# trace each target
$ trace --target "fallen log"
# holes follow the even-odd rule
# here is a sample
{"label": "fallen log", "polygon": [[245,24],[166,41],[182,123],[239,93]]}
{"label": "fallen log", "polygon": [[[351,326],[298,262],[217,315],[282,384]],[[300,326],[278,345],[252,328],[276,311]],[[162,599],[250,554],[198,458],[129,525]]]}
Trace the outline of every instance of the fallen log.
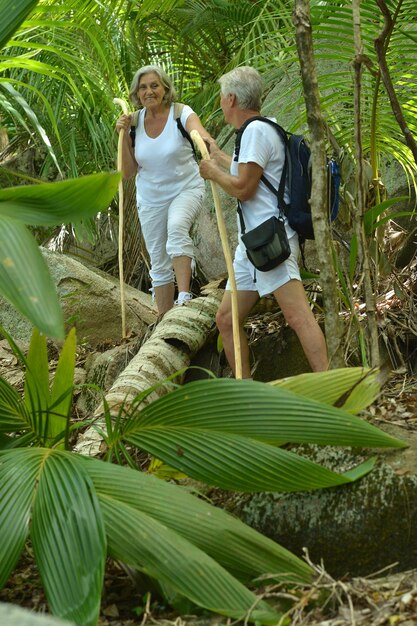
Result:
{"label": "fallen log", "polygon": [[[144,405],[165,394],[172,389],[172,381],[167,379],[190,365],[191,359],[203,347],[215,328],[215,316],[223,293],[223,289],[216,289],[204,297],[197,298],[182,306],[175,307],[167,312],[117,379],[106,395],[105,400],[110,409],[111,415],[115,418],[121,409],[128,411],[131,404],[139,394],[154,386],[153,392],[144,399]],[[94,413],[95,424],[80,436],[74,450],[89,456],[100,455],[104,438],[97,430],[105,431],[104,404],[102,401]]]}

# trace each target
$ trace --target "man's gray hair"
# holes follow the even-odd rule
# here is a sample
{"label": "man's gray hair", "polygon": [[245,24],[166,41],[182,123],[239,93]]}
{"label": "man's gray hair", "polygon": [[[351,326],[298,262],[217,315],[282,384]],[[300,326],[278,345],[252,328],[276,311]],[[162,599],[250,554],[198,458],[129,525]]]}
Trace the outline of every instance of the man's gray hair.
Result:
{"label": "man's gray hair", "polygon": [[238,103],[242,109],[255,110],[259,111],[261,107],[261,100],[263,89],[263,82],[261,76],[257,70],[248,66],[242,66],[234,69],[220,77],[219,81],[221,88],[221,92],[223,96],[227,96],[231,94],[235,95]]}
{"label": "man's gray hair", "polygon": [[166,92],[164,98],[164,102],[169,105],[176,100],[176,93],[172,81],[165,71],[161,67],[154,65],[147,65],[140,68],[135,74],[132,81],[129,93],[129,98],[134,105],[140,107],[141,104],[137,94],[141,77],[146,74],[155,73],[159,78]]}

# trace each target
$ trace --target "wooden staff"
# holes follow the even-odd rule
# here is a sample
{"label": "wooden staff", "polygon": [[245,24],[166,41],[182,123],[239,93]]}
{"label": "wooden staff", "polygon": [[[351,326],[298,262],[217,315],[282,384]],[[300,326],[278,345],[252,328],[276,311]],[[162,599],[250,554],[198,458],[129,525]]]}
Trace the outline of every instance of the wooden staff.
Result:
{"label": "wooden staff", "polygon": [[[124,201],[123,178],[121,178],[118,189],[119,193],[119,218],[118,241],[118,252],[119,274],[120,290],[121,308],[122,330],[122,339],[126,338],[126,325],[125,302],[124,277],[123,258],[123,247],[124,225]],[[122,147],[125,133],[125,129],[121,129],[119,133],[118,144],[117,168],[120,173],[122,170]],[[127,103],[122,99],[114,97],[113,102],[122,108],[123,114],[128,115],[129,113]]]}
{"label": "wooden staff", "polygon": [[[233,337],[235,361],[235,375],[236,379],[242,379],[242,369],[241,350],[239,326],[237,293],[235,277],[232,258],[228,241],[227,233],[222,210],[217,186],[214,182],[210,180],[218,226],[222,247],[228,273],[231,290]],[[193,141],[197,146],[201,154],[203,159],[210,159],[210,157],[206,144],[197,130],[192,130],[190,134]]]}

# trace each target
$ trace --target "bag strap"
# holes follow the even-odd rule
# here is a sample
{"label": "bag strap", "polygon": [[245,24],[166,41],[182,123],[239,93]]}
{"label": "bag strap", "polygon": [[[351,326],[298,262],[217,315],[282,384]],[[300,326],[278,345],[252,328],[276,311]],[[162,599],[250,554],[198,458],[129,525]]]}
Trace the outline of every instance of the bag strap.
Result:
{"label": "bag strap", "polygon": [[133,150],[135,146],[136,130],[138,124],[139,110],[135,110],[132,114],[131,120],[131,124],[129,133],[131,140]]}
{"label": "bag strap", "polygon": [[237,203],[237,211],[240,222],[241,232],[241,234],[244,234],[246,230],[244,221],[243,214],[241,207],[240,200],[238,200]]}
{"label": "bag strap", "polygon": [[265,185],[277,198],[278,210],[285,215],[288,209],[288,206],[284,198],[286,178],[289,167],[288,138],[288,134],[286,130],[275,122],[263,116],[254,116],[245,121],[236,132],[235,150],[234,161],[238,161],[240,151],[241,139],[244,131],[250,123],[256,120],[264,122],[275,128],[284,143],[285,153],[285,159],[278,188],[276,189],[263,173],[260,179]]}
{"label": "bag strap", "polygon": [[139,110],[135,110],[132,114],[131,123],[131,127],[132,127],[136,128],[138,124],[138,120],[140,111]]}
{"label": "bag strap", "polygon": [[[279,216],[287,214],[288,206],[284,198],[286,178],[289,167],[288,133],[280,125],[263,116],[255,116],[245,121],[236,132],[236,136],[234,157],[234,161],[238,161],[240,151],[241,139],[244,131],[249,124],[256,120],[265,122],[274,127],[280,136],[284,143],[285,155],[284,163],[278,188],[277,190],[268,179],[263,175],[259,178],[265,185],[276,197]],[[241,232],[244,233],[245,229],[240,201],[238,199],[238,205],[237,210],[241,227]]]}

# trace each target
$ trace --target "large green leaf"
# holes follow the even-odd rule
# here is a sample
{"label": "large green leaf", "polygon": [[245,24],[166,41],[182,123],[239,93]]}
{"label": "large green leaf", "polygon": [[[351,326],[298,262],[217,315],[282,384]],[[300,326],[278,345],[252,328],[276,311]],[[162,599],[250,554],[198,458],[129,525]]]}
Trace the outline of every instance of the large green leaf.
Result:
{"label": "large green leaf", "polygon": [[62,313],[53,283],[46,264],[35,241],[23,223],[48,225],[81,220],[107,208],[117,189],[120,174],[97,174],[76,180],[10,188],[0,191],[0,293],[8,300],[26,317],[45,334],[60,339],[64,339],[64,326]]}
{"label": "large green leaf", "polygon": [[191,495],[181,488],[137,471],[108,464],[63,451],[31,448],[0,452],[0,501],[5,504],[0,511],[2,538],[0,549],[0,580],[4,584],[22,549],[30,525],[35,557],[52,611],[62,617],[87,626],[96,626],[103,574],[107,534],[112,555],[159,579],[200,605],[232,617],[256,620],[263,624],[276,624],[279,616],[244,587],[233,575],[246,581],[263,574],[270,574],[274,579],[307,581],[311,572],[306,564],[238,520]]}
{"label": "large green leaf", "polygon": [[96,626],[100,604],[106,552],[106,543],[102,516],[91,480],[84,469],[85,465],[76,455],[55,450],[27,448],[14,450],[0,451],[0,517],[1,538],[0,547],[0,585],[4,585],[19,557],[30,530],[35,557],[52,611],[62,617],[86,626]]}
{"label": "large green leaf", "polygon": [[280,580],[308,581],[311,575],[311,570],[304,562],[271,540],[247,526],[227,513],[188,493],[185,489],[140,472],[134,472],[122,467],[103,463],[97,460],[85,459],[87,470],[95,486],[99,499],[104,497],[115,504],[122,502],[148,515],[177,533],[206,552],[240,580],[247,582],[266,573]]}
{"label": "large green leaf", "polygon": [[[126,438],[130,443],[143,448],[169,465],[194,478],[222,488],[247,492],[261,491],[292,492],[331,487],[352,482],[350,477],[338,474],[294,453],[246,437],[218,432],[213,434],[206,429],[166,428],[151,431],[147,429],[135,435],[130,435]],[[367,472],[373,467],[367,465]]]}
{"label": "large green leaf", "polygon": [[0,527],[1,531],[0,552],[0,589],[5,584],[18,560],[22,551],[29,532],[30,517],[32,502],[38,470],[39,461],[36,454],[31,454],[26,450],[14,450],[10,452],[0,452]]}
{"label": "large green leaf", "polygon": [[[52,446],[58,436],[66,430],[67,422],[72,401],[72,392],[75,362],[76,334],[75,328],[71,329],[62,348],[53,379],[52,389],[50,391],[49,363],[48,359],[46,337],[40,334],[36,326],[33,330],[27,358],[23,358],[25,370],[24,401],[31,419],[31,426],[38,439],[46,447]],[[63,441],[59,446],[64,447]]]}
{"label": "large green leaf", "polygon": [[325,487],[350,482],[371,469],[372,464],[359,468],[356,475],[334,473],[276,445],[284,442],[371,447],[405,447],[402,442],[388,435],[364,421],[340,409],[296,395],[290,391],[251,381],[237,381],[229,379],[197,381],[174,391],[144,408],[137,418],[133,418],[127,423],[122,436],[127,441],[146,450],[169,465],[190,476],[227,489],[291,491]]}
{"label": "large green leaf", "polygon": [[379,370],[356,367],[346,368],[335,369],[324,372],[306,373],[273,381],[271,385],[283,388],[306,397],[339,407],[348,412],[356,414],[368,407],[377,397],[380,391]]}
{"label": "large green leaf", "polygon": [[109,550],[113,557],[134,566],[162,582],[168,582],[174,589],[200,606],[220,614],[239,619],[243,619],[250,615],[251,621],[258,621],[263,624],[275,625],[280,616],[275,613],[262,601],[258,602],[256,596],[204,552],[153,518],[121,502],[117,502],[101,497],[100,500],[105,520],[109,544]]}
{"label": "large green leaf", "polygon": [[62,313],[54,286],[46,263],[33,237],[23,223],[0,215],[0,293],[21,313],[43,332],[48,335],[64,339],[64,326]]}
{"label": "large green leaf", "polygon": [[315,443],[323,445],[335,445],[373,447],[407,447],[404,443],[357,417],[341,409],[300,396],[284,389],[276,388],[268,384],[247,380],[221,379],[211,379],[190,383],[175,390],[145,407],[141,412],[135,427],[142,430],[164,429],[168,427],[190,429],[203,429],[209,432],[221,432],[250,437],[260,441],[272,443],[284,441],[294,443]]}
{"label": "large green leaf", "polygon": [[37,4],[39,0],[12,0],[0,0],[0,47],[1,49],[11,37],[31,11]]}
{"label": "large green leaf", "polygon": [[102,173],[65,181],[28,186],[11,187],[0,191],[0,215],[10,217],[30,225],[58,225],[64,223],[75,222],[92,216],[108,208],[117,190],[120,174],[116,173],[110,174]]}
{"label": "large green leaf", "polygon": [[46,337],[40,333],[36,326],[33,330],[26,361],[26,365],[24,389],[24,401],[27,408],[33,415],[41,416],[43,412],[46,412],[49,402],[49,364],[47,350]]}
{"label": "large green leaf", "polygon": [[52,420],[50,432],[52,437],[56,437],[59,433],[63,431],[70,416],[73,394],[72,396],[76,355],[76,329],[72,328],[68,334],[61,351],[55,372],[50,397],[50,415],[49,419]]}
{"label": "large green leaf", "polygon": [[61,617],[86,626],[96,626],[99,612],[106,554],[106,542],[101,512],[91,480],[76,455],[56,450],[37,449],[26,453],[37,454],[39,465],[38,484],[34,499],[31,534],[35,556],[52,611]]}

